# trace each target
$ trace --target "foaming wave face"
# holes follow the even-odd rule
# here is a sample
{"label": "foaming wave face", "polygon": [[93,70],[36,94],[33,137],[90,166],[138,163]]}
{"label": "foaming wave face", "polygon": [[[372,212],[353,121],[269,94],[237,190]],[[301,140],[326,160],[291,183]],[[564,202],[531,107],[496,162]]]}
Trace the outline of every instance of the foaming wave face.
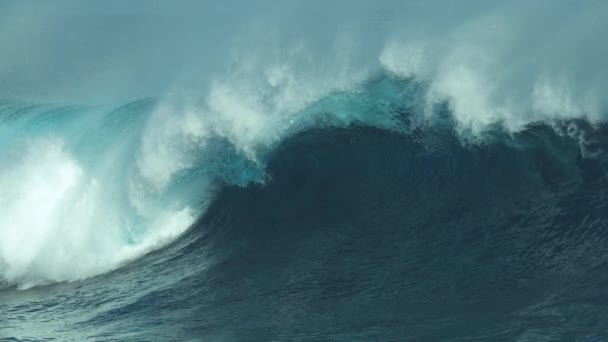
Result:
{"label": "foaming wave face", "polygon": [[[142,177],[137,167],[130,162],[129,152],[138,148],[118,149],[107,146],[98,155],[90,156],[91,150],[78,151],[77,146],[96,142],[95,139],[76,139],[65,126],[51,124],[49,131],[39,134],[15,124],[11,127],[25,136],[7,143],[8,150],[2,151],[0,174],[0,277],[0,284],[17,285],[22,288],[54,282],[78,280],[109,271],[147,252],[173,240],[193,223],[200,208],[166,193],[167,188],[135,191],[128,187]],[[61,123],[61,114],[54,119]],[[198,188],[204,195],[205,189]],[[131,138],[135,143],[139,138]]]}
{"label": "foaming wave face", "polygon": [[[115,267],[178,235],[193,222],[193,213],[188,207],[178,211],[160,211],[153,217],[145,219],[134,215],[130,208],[120,207],[117,195],[108,189],[107,179],[97,179],[86,172],[76,159],[67,151],[61,139],[57,138],[29,140],[9,157],[3,160],[3,168],[0,172],[0,234],[2,238],[0,242],[0,272],[5,282],[18,283],[22,288],[49,282],[81,279],[111,270]],[[145,232],[136,233],[137,224],[147,224]]]}
{"label": "foaming wave face", "polygon": [[[62,141],[50,139],[46,141],[28,141],[18,154],[2,161],[5,166],[0,175],[0,184],[2,188],[0,222],[2,236],[0,253],[4,262],[4,276],[9,280],[13,280],[33,271],[43,278],[56,276],[60,279],[64,277],[67,267],[60,267],[66,259],[73,263],[74,258],[69,256],[75,246],[65,246],[65,228],[72,216],[64,216],[60,209],[68,202],[77,201],[86,206],[86,193],[81,196],[75,192],[80,187],[88,187],[83,182],[83,172],[79,165],[63,150]],[[48,242],[57,239],[59,243],[52,244],[49,249]],[[90,190],[95,192],[96,184],[90,183]],[[74,209],[74,214],[78,215],[78,211]],[[73,266],[79,268],[82,264]]]}

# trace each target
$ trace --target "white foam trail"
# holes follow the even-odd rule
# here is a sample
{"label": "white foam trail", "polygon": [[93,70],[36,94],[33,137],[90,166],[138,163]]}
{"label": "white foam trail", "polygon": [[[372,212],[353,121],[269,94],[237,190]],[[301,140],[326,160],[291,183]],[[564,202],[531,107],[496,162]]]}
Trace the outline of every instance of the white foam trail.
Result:
{"label": "white foam trail", "polygon": [[[0,259],[0,274],[3,281],[25,288],[43,283],[81,279],[109,271],[123,263],[165,243],[180,234],[191,225],[195,217],[194,211],[187,206],[176,210],[171,208],[159,208],[149,217],[134,216],[132,208],[122,206],[120,195],[112,185],[115,179],[94,176],[67,150],[62,139],[55,137],[29,139],[20,143],[2,161],[3,166],[0,170]],[[140,233],[136,232],[137,225],[145,225],[146,229]]]}

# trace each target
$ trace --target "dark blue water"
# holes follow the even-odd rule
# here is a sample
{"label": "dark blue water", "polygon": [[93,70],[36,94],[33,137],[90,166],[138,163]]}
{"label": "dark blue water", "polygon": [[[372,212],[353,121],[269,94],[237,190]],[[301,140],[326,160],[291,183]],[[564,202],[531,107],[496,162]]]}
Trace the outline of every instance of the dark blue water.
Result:
{"label": "dark blue water", "polygon": [[[216,151],[180,180],[192,188],[192,179],[215,173],[213,197],[191,227],[173,241],[106,273],[81,280],[42,284],[25,290],[22,285],[29,272],[0,289],[0,339],[15,341],[369,341],[608,341],[608,192],[607,163],[608,131],[604,125],[591,125],[583,121],[559,121],[533,124],[519,132],[508,133],[497,127],[472,140],[457,132],[448,112],[432,123],[421,123],[412,102],[411,83],[385,79],[397,93],[386,92],[386,85],[370,86],[365,92],[345,97],[339,94],[315,105],[324,107],[313,121],[261,152],[263,162],[249,162],[228,142],[219,138],[206,148]],[[383,117],[391,111],[392,130],[382,124],[370,125],[358,118],[344,125],[332,121],[332,110],[344,110],[344,104],[361,108],[362,98],[380,99],[379,94],[401,94],[369,103],[358,117]],[[132,113],[149,112],[152,104],[145,102],[111,116],[130,123],[141,119]]]}

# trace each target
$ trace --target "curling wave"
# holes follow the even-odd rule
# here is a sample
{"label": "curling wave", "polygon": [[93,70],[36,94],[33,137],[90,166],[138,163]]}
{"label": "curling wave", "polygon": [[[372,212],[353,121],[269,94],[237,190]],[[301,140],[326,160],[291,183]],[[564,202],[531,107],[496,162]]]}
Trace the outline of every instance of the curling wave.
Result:
{"label": "curling wave", "polygon": [[[275,74],[267,75],[266,86],[275,93],[259,92],[251,99],[243,96],[244,89],[219,83],[212,89],[206,103],[176,106],[167,102],[148,100],[137,101],[117,109],[31,105],[7,102],[0,108],[3,120],[1,187],[1,225],[0,272],[3,282],[24,287],[52,282],[81,279],[109,271],[173,240],[193,224],[205,210],[221,184],[244,186],[253,183],[265,183],[267,157],[285,138],[306,130],[348,126],[354,124],[369,126],[407,134],[426,126],[434,127],[445,126],[456,130],[461,141],[475,144],[505,130],[499,127],[475,135],[459,129],[447,102],[434,104],[432,114],[428,112],[428,85],[413,80],[381,75],[345,90],[336,85],[303,99],[286,96],[294,91],[285,74],[275,70]],[[561,121],[548,121],[555,131],[578,142],[582,156],[596,155],[588,151],[585,133],[594,129],[588,124],[581,130],[584,121]],[[286,84],[276,85],[281,76]]]}

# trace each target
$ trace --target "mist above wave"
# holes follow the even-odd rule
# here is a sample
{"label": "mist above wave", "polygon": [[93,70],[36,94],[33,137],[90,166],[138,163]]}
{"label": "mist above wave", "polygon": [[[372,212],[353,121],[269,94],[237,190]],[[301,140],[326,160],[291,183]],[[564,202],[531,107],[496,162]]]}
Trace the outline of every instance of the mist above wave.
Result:
{"label": "mist above wave", "polygon": [[[608,5],[599,1],[535,3],[516,1],[504,4],[475,1],[388,2],[349,1],[323,2],[263,1],[252,4],[236,1],[210,5],[192,1],[179,1],[169,4],[144,2],[85,4],[70,1],[57,5],[8,1],[1,4],[0,49],[4,52],[0,64],[0,96],[11,99],[75,103],[123,103],[147,96],[164,97],[181,96],[179,101],[196,102],[224,98],[227,92],[240,95],[239,102],[215,103],[219,110],[237,112],[266,110],[295,111],[337,84],[344,88],[372,73],[389,72],[404,78],[413,77],[429,84],[428,104],[447,101],[463,129],[478,132],[497,122],[512,130],[520,129],[529,122],[551,118],[585,118],[595,122],[604,120],[607,106],[603,90],[608,84],[605,63],[608,53],[603,37],[608,30],[604,17],[608,12]],[[286,98],[273,97],[272,91]]]}

